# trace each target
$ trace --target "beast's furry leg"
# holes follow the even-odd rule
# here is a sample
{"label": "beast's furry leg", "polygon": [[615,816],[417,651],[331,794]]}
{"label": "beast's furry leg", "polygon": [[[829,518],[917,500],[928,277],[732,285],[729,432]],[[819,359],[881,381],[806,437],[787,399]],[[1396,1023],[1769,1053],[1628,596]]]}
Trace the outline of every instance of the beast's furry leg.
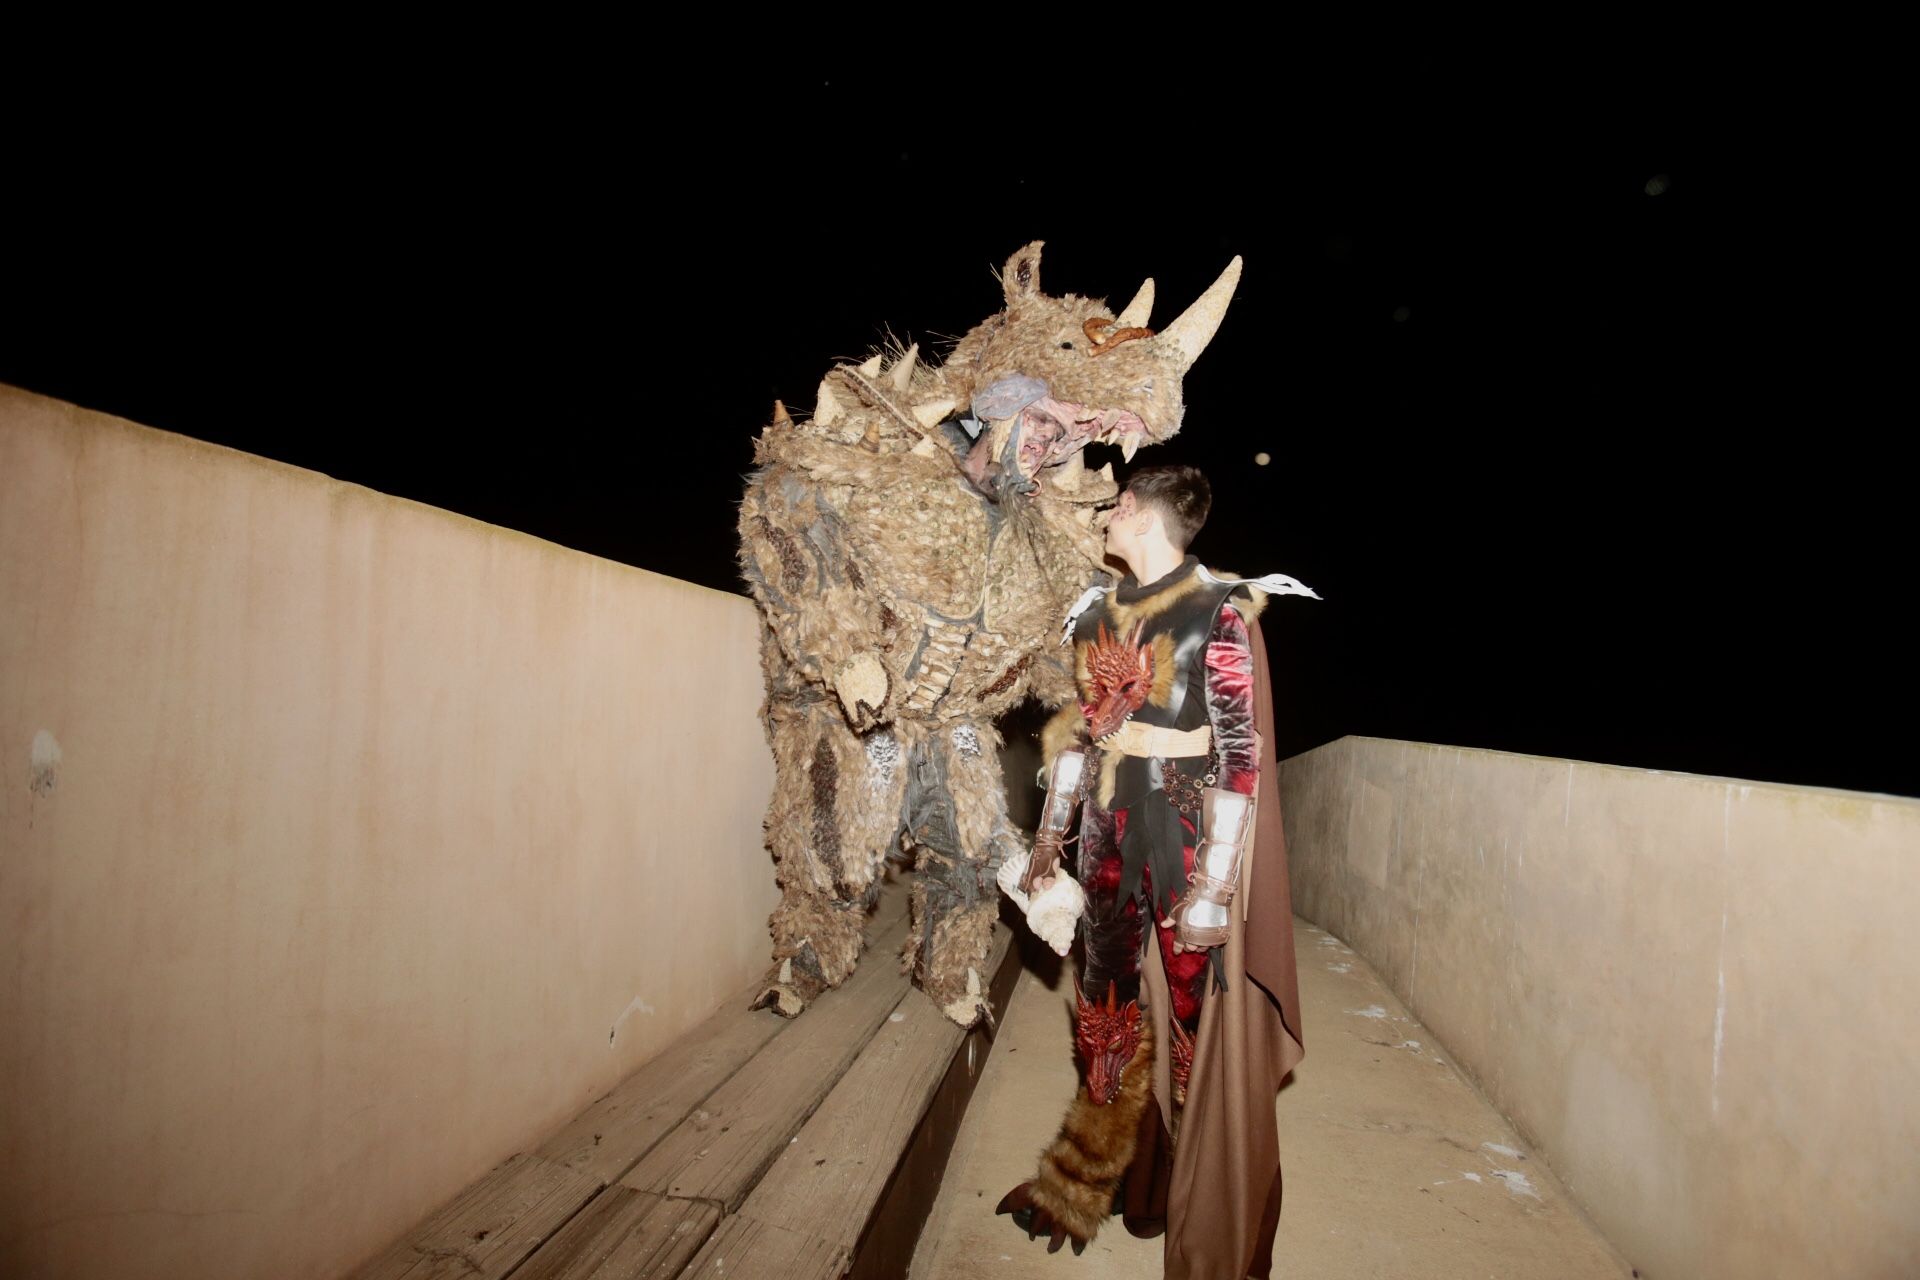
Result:
{"label": "beast's furry leg", "polygon": [[941,855],[929,850],[921,850],[920,877],[911,896],[912,921],[901,958],[927,995],[949,1019],[965,1027],[973,1026],[987,1008],[987,957],[998,912],[996,898],[979,897],[969,905],[949,890],[939,877],[956,873],[972,878],[978,875],[971,864],[962,862],[958,868],[941,868]]}
{"label": "beast's furry leg", "polygon": [[782,900],[769,918],[773,961],[754,1008],[770,1007],[791,1018],[823,991],[840,984],[853,970],[861,949],[868,912],[876,902],[885,850],[898,821],[902,777],[897,739],[885,730],[857,739],[833,710],[821,705],[788,706],[768,700],[768,728],[775,761],[775,788],[765,824]]}
{"label": "beast's furry leg", "polygon": [[923,754],[915,758],[916,779],[909,792],[911,822],[919,838],[919,879],[912,898],[912,923],[902,957],[924,990],[947,1017],[962,1026],[972,1026],[987,1010],[987,961],[1000,898],[995,876],[1002,859],[1022,847],[1007,817],[997,755],[1000,739],[990,722],[962,721],[946,725],[926,740]]}
{"label": "beast's furry leg", "polygon": [[1152,1101],[1153,1054],[1152,1019],[1143,1017],[1140,1044],[1123,1075],[1119,1091],[1107,1106],[1096,1105],[1083,1084],[1071,1104],[1058,1135],[1041,1154],[1036,1178],[1017,1187],[1001,1200],[996,1212],[1010,1213],[1031,1237],[1047,1234],[1051,1253],[1070,1240],[1078,1254],[1114,1211],[1117,1186],[1134,1158],[1142,1114]]}
{"label": "beast's furry leg", "polygon": [[863,932],[878,884],[877,880],[868,894],[852,902],[842,902],[784,884],[782,900],[768,921],[774,941],[774,962],[752,1008],[770,1008],[786,1017],[795,1017],[822,991],[839,985],[852,972],[863,944]]}

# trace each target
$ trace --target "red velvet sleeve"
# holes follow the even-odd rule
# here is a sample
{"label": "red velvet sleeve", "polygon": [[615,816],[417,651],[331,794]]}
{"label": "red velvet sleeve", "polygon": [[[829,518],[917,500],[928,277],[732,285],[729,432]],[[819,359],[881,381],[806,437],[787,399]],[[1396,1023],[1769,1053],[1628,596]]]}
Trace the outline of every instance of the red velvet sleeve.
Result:
{"label": "red velvet sleeve", "polygon": [[1244,794],[1254,794],[1258,780],[1258,746],[1254,728],[1252,655],[1247,627],[1239,612],[1230,604],[1224,604],[1209,636],[1205,656],[1207,700],[1218,765],[1218,786]]}

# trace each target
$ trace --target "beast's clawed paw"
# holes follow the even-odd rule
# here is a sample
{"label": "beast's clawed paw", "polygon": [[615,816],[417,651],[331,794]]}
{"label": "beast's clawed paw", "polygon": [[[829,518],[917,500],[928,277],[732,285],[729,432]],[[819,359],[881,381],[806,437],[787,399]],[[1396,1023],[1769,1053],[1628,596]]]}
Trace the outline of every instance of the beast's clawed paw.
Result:
{"label": "beast's clawed paw", "polygon": [[774,983],[765,988],[749,1007],[754,1010],[769,1009],[786,1018],[794,1018],[805,1009],[807,1001],[786,984]]}
{"label": "beast's clawed paw", "polygon": [[1075,1256],[1082,1254],[1087,1243],[1058,1222],[1048,1210],[1034,1203],[1031,1192],[1034,1183],[1022,1183],[1002,1198],[996,1209],[996,1214],[1009,1214],[1017,1227],[1025,1231],[1029,1239],[1047,1237],[1049,1253],[1057,1252],[1064,1244],[1071,1243]]}

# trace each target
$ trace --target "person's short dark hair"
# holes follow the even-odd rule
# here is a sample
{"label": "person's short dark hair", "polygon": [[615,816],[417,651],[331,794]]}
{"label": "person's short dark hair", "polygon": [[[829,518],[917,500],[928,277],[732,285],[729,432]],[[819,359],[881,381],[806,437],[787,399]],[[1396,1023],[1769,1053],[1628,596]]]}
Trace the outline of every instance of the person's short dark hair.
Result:
{"label": "person's short dark hair", "polygon": [[1184,553],[1208,518],[1211,504],[1210,485],[1203,472],[1189,465],[1156,465],[1142,468],[1130,477],[1125,490],[1134,494],[1136,506],[1149,506],[1160,513],[1169,540],[1176,549]]}

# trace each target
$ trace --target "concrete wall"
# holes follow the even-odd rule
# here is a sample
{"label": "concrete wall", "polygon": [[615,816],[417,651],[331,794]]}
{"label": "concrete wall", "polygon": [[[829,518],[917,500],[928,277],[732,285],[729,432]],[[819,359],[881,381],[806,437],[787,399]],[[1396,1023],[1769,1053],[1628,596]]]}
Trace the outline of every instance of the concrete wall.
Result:
{"label": "concrete wall", "polygon": [[1920,801],[1682,775],[1376,739],[1346,738],[1281,765],[1296,910],[1358,949],[1565,1179],[1603,1231],[1650,1280],[1826,1276],[1858,1278],[1920,1276],[1920,810]]}
{"label": "concrete wall", "polygon": [[0,1273],[10,1277],[332,1277],[383,1245],[495,1162],[535,1141],[746,985],[763,966],[773,878],[759,828],[772,770],[759,725],[756,622],[750,603],[314,475],[0,387]]}

